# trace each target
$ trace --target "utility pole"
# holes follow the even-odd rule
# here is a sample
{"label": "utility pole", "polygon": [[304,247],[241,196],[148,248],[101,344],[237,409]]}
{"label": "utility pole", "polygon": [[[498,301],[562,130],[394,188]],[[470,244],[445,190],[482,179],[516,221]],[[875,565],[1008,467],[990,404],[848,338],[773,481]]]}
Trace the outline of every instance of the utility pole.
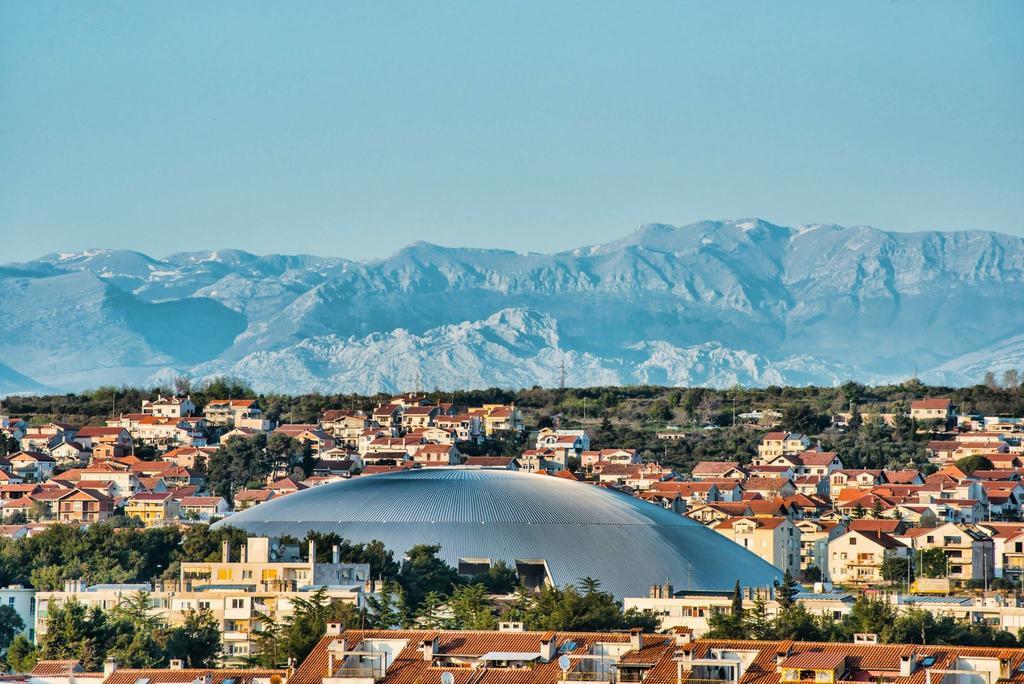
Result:
{"label": "utility pole", "polygon": [[560,363],[560,382],[559,389],[564,390],[565,388],[565,369],[564,356]]}

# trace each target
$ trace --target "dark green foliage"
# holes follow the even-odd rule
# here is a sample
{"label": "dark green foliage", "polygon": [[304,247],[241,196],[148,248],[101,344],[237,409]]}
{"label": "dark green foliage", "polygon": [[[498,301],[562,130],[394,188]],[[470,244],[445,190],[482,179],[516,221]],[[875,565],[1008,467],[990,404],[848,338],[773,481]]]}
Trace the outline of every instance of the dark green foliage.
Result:
{"label": "dark green foliage", "polygon": [[38,659],[38,650],[29,640],[24,634],[18,634],[13,640],[6,654],[5,659],[12,672],[17,673],[27,673],[33,670]]}
{"label": "dark green foliage", "polygon": [[934,547],[920,551],[917,555],[917,558],[920,575],[926,578],[942,578],[947,576],[948,564],[948,560],[946,555],[942,548],[938,547]]}
{"label": "dark green foliage", "polygon": [[6,652],[14,639],[25,627],[24,621],[13,607],[3,604],[0,608],[0,654]]}
{"label": "dark green foliage", "polygon": [[481,584],[485,587],[488,593],[497,594],[506,594],[514,592],[519,583],[518,576],[514,567],[510,566],[503,560],[499,560],[490,566],[487,572],[473,577],[470,582]]}
{"label": "dark green foliage", "polygon": [[481,584],[471,584],[456,588],[448,603],[453,615],[451,627],[460,629],[481,630],[489,630],[496,629],[498,624],[497,611],[489,599],[486,587]]}
{"label": "dark green foliage", "polygon": [[829,423],[829,417],[816,413],[812,407],[804,402],[786,409],[782,421],[782,427],[791,432],[813,435],[820,433]]}
{"label": "dark green foliage", "polygon": [[983,455],[975,454],[956,460],[955,465],[966,474],[970,475],[976,470],[989,470],[993,468],[992,462]]}
{"label": "dark green foliage", "polygon": [[522,620],[527,629],[533,630],[584,631],[607,631],[637,627],[650,631],[656,631],[658,623],[657,616],[633,610],[624,612],[611,594],[601,591],[596,581],[582,581],[579,588],[569,585],[563,588],[544,586],[539,593],[527,600],[523,609]]}
{"label": "dark green foliage", "polygon": [[794,598],[799,591],[799,586],[790,573],[787,569],[784,574],[782,583],[778,586],[777,599],[780,611],[787,611],[791,609],[796,605]]}
{"label": "dark green foliage", "polygon": [[39,534],[21,539],[0,539],[0,581],[6,583],[31,583],[38,591],[60,589],[66,579],[84,579],[89,583],[127,582],[146,581],[161,575],[179,555],[182,532],[174,527],[143,529],[132,527],[118,527],[121,521],[113,520],[83,529],[73,525],[52,525]]}
{"label": "dark green foliage", "polygon": [[47,631],[40,642],[40,659],[53,660],[75,659],[80,661],[85,670],[94,671],[99,670],[106,656],[106,645],[111,636],[111,631],[104,612],[98,608],[89,609],[83,604],[72,599],[60,606],[50,606],[47,618]]}
{"label": "dark green foliage", "polygon": [[913,581],[912,563],[909,559],[896,556],[892,554],[886,554],[882,563],[881,572],[884,579],[889,582],[902,582]]}
{"label": "dark green foliage", "polygon": [[182,660],[187,668],[198,668],[211,667],[215,665],[221,650],[220,631],[218,624],[213,615],[207,610],[190,610],[185,613],[183,624],[171,630],[167,636],[166,649],[168,658]]}
{"label": "dark green foliage", "polygon": [[417,545],[408,550],[397,580],[401,586],[410,612],[416,612],[426,595],[431,592],[446,596],[452,595],[454,588],[463,583],[457,571],[438,557],[440,546],[432,545]]}

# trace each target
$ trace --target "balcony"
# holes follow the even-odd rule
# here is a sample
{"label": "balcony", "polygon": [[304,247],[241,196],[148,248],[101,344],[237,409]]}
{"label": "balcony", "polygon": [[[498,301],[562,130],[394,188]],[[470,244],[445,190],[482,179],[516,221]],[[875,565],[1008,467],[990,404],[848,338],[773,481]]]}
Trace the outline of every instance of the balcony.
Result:
{"label": "balcony", "polygon": [[384,678],[384,669],[378,665],[362,664],[360,665],[343,666],[336,668],[332,676],[322,678],[322,684],[374,684]]}
{"label": "balcony", "polygon": [[592,682],[604,682],[611,683],[615,682],[614,676],[611,672],[571,671],[566,673],[564,681],[568,684],[584,684]]}

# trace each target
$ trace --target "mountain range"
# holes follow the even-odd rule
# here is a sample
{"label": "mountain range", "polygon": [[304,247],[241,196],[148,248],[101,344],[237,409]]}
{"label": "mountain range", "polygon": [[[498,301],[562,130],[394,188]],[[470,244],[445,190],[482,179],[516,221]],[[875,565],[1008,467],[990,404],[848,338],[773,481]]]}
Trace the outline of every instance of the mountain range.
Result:
{"label": "mountain range", "polygon": [[304,255],[255,255],[238,249],[181,253],[158,259],[133,251],[99,249],[48,255],[33,261],[0,265],[0,393],[78,390],[103,384],[163,385],[179,374],[199,380],[220,375],[239,376],[259,391],[395,391],[405,389],[554,386],[563,380],[573,386],[644,383],[722,386],[880,382],[917,376],[926,381],[957,385],[977,383],[986,372],[1024,366],[1024,323],[1013,314],[1024,301],[1024,238],[980,231],[897,233],[870,228],[817,225],[786,227],[752,219],[703,222],[683,227],[651,224],[613,242],[551,254],[443,247],[421,241],[373,262]]}

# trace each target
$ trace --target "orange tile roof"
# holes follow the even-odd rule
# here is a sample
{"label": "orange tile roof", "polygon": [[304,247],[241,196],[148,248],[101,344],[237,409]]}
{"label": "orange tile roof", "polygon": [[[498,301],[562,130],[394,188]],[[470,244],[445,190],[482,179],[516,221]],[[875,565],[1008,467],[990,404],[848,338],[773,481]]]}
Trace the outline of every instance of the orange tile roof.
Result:
{"label": "orange tile roof", "polygon": [[206,674],[211,675],[212,684],[222,684],[230,680],[238,684],[250,684],[256,679],[268,679],[276,677],[283,681],[288,677],[286,670],[254,669],[221,669],[116,669],[102,684],[135,684],[140,681],[148,681],[154,684],[190,684],[203,679]]}

